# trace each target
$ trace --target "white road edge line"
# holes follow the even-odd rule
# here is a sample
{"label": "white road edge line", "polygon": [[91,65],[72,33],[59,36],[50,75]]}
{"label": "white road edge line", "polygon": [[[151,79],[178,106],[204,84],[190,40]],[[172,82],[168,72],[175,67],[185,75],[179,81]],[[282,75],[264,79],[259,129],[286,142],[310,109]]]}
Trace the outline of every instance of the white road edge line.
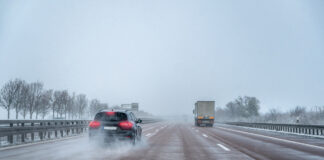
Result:
{"label": "white road edge line", "polygon": [[147,137],[151,136],[151,133],[149,133],[144,136],[148,136]]}
{"label": "white road edge line", "polygon": [[205,134],[201,134],[205,137],[207,138],[209,137]]}
{"label": "white road edge line", "polygon": [[81,137],[85,136],[83,133],[82,135],[78,135],[65,137],[54,139],[47,140],[35,142],[32,142],[24,144],[20,144],[12,146],[3,146],[3,148],[0,148],[0,151],[12,149],[20,148],[36,145],[42,144],[53,143],[67,140],[72,139],[80,138]]}
{"label": "white road edge line", "polygon": [[324,149],[324,147],[312,145],[311,144],[307,144],[299,142],[288,140],[277,138],[263,135],[251,133],[242,131],[234,130],[226,128],[221,127],[217,127],[215,128],[220,128],[222,129],[231,131],[245,134],[248,134],[261,137],[269,139],[277,140],[278,141],[282,141],[284,142],[296,144],[305,146],[319,149]]}
{"label": "white road edge line", "polygon": [[231,150],[221,144],[217,144],[217,145],[226,151],[230,151]]}

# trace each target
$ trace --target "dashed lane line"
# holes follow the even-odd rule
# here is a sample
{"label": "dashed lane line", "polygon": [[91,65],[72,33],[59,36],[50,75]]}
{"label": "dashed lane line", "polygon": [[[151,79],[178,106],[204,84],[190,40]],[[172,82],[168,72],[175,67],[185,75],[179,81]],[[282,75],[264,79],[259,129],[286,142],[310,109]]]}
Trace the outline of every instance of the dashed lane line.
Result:
{"label": "dashed lane line", "polygon": [[144,136],[148,137],[152,135],[153,134],[149,133]]}
{"label": "dashed lane line", "polygon": [[231,150],[221,144],[217,144],[218,146],[222,148],[222,149],[226,151],[230,151]]}

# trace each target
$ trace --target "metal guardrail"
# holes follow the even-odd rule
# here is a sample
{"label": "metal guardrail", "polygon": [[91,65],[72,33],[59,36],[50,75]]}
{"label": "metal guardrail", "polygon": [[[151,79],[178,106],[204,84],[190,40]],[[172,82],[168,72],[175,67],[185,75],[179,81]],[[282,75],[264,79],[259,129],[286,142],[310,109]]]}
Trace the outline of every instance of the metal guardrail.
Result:
{"label": "metal guardrail", "polygon": [[63,137],[71,135],[82,134],[87,130],[89,121],[87,120],[0,120],[0,146],[7,145],[19,144],[24,143],[38,141]]}
{"label": "metal guardrail", "polygon": [[310,135],[323,136],[324,138],[324,125],[308,125],[290,124],[284,124],[266,123],[255,123],[237,122],[226,122],[225,124],[240,126],[255,128],[270,130],[286,132],[293,133]]}
{"label": "metal guardrail", "polygon": [[161,119],[149,118],[139,118],[142,120],[142,124],[154,123],[157,122],[161,121]]}
{"label": "metal guardrail", "polygon": [[[0,120],[0,147],[5,146],[21,144],[53,139],[65,137],[69,136],[82,134],[88,130],[88,125],[91,120]],[[160,121],[159,119],[151,118],[141,118],[143,124],[154,123]]]}

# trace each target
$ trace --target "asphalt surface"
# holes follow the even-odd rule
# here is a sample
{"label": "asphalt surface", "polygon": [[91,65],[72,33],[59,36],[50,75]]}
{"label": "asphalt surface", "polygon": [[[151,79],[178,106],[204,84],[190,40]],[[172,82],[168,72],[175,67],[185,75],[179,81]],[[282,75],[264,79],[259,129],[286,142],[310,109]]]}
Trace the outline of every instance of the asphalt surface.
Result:
{"label": "asphalt surface", "polygon": [[143,125],[142,142],[134,146],[127,143],[122,143],[112,144],[104,147],[88,141],[87,136],[71,138],[66,140],[25,146],[19,146],[9,149],[0,149],[0,160],[27,160],[31,159],[36,160],[60,160],[67,159],[102,160],[106,159],[137,160],[143,159],[148,160],[158,159],[165,160],[182,160],[197,159],[202,160],[207,159],[232,159],[236,160],[263,159],[287,159],[296,160],[303,159],[307,160],[318,159],[324,159],[324,140],[322,139],[276,133],[218,124],[212,128],[202,127],[196,127],[189,123],[181,123],[162,122],[158,123],[148,124]]}

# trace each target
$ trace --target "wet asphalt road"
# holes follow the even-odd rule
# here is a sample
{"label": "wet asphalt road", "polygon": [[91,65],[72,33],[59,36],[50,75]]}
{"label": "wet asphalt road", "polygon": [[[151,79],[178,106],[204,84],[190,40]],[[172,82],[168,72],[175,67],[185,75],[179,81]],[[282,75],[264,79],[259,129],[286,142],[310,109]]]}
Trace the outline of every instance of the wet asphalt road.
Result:
{"label": "wet asphalt road", "polygon": [[118,144],[112,144],[106,147],[99,146],[89,142],[86,136],[71,138],[67,140],[60,141],[14,148],[10,149],[0,149],[0,160],[27,160],[31,159],[36,160],[61,160],[65,159],[104,160],[108,159],[137,160],[153,160],[157,159],[166,160],[184,160],[197,159],[201,160],[216,159],[232,159],[236,160],[261,159],[288,159],[295,160],[303,159],[307,160],[316,159],[324,159],[324,139],[312,138],[262,131],[218,124],[212,128],[200,127],[196,127],[189,123],[181,123],[162,122],[158,123],[148,124],[143,125],[142,142],[135,146],[126,143]]}

